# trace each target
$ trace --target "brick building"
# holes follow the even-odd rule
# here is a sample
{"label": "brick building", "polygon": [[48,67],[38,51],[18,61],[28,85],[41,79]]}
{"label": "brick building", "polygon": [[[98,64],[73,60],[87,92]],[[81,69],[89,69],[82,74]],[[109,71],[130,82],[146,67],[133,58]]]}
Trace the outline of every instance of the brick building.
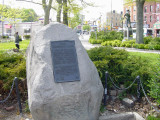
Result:
{"label": "brick building", "polygon": [[[144,27],[147,28],[153,28],[153,26],[156,22],[160,21],[160,2],[145,2],[144,7]],[[131,18],[131,22],[136,22],[136,16],[137,18],[136,12],[137,8],[136,7],[136,3],[134,2],[135,3],[126,4],[125,2],[124,7],[124,11],[123,9],[124,13],[123,11],[124,15],[128,9],[130,12]]]}
{"label": "brick building", "polygon": [[112,20],[112,27],[115,28],[122,27],[122,21],[121,20],[123,16],[122,15],[122,11],[121,13],[117,13],[117,12],[113,10],[112,15],[111,12],[108,12],[106,15],[106,25],[109,26],[111,25],[111,18]]}

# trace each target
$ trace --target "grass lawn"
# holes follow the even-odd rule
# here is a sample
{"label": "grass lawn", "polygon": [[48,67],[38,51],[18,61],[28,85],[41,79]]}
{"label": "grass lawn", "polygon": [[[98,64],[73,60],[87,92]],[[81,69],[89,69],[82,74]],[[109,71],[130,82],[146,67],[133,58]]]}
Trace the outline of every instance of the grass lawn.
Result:
{"label": "grass lawn", "polygon": [[156,65],[159,61],[160,63],[160,55],[155,53],[149,53],[135,52],[129,52],[129,56],[130,55],[138,56],[144,59],[146,59],[150,62],[147,64],[154,65],[152,66]]}
{"label": "grass lawn", "polygon": [[[5,43],[0,43],[0,53],[5,52],[3,51],[11,50],[15,48],[16,48],[15,43],[13,42],[9,42]],[[24,50],[27,49],[27,48],[29,44],[30,40],[22,40],[24,41],[20,42],[20,50]]]}

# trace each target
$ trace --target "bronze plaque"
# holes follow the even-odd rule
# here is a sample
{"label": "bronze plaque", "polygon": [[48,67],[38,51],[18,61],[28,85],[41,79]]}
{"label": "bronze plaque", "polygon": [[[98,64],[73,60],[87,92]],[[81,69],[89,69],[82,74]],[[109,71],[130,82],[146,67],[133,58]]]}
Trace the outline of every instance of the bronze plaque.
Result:
{"label": "bronze plaque", "polygon": [[50,45],[51,49],[51,55],[53,67],[53,73],[55,82],[67,82],[80,81],[80,76],[78,64],[77,55],[75,45],[75,41],[65,40],[63,41],[51,41]]}

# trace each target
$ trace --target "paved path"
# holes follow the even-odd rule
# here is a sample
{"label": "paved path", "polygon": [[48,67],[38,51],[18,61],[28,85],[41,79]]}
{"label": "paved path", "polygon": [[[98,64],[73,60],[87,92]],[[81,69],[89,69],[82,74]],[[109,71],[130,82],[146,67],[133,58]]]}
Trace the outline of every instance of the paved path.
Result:
{"label": "paved path", "polygon": [[89,37],[91,36],[87,35],[82,35],[84,36],[79,36],[79,38],[81,42],[85,49],[89,50],[90,49],[95,47],[99,47],[101,45],[97,45],[91,44],[87,41],[89,41]]}
{"label": "paved path", "polygon": [[[91,44],[87,41],[89,41],[89,35],[83,35],[83,37],[81,36],[79,36],[79,38],[81,42],[85,49],[89,50],[90,49],[96,47],[100,47],[100,45],[95,44]],[[160,50],[152,50],[140,49],[132,48],[118,47],[113,47],[116,49],[124,49],[129,52],[137,52],[150,53],[155,53],[160,54]]]}

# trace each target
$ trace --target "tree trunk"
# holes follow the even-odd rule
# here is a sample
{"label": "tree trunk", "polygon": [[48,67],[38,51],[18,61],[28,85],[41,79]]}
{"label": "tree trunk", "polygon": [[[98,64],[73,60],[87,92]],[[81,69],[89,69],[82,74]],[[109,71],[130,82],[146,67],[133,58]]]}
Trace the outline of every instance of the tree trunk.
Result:
{"label": "tree trunk", "polygon": [[57,15],[57,22],[60,22],[61,24],[61,17],[62,5],[62,0],[60,0],[56,1],[58,2],[58,6]]}
{"label": "tree trunk", "polygon": [[67,4],[67,0],[63,0],[63,23],[67,25],[68,27],[68,11]]}
{"label": "tree trunk", "polygon": [[143,31],[144,33],[143,28],[143,9],[145,1],[146,0],[136,0],[137,14],[137,23],[136,28],[137,26],[136,35],[136,43],[140,44],[143,43],[144,43],[143,40]]}
{"label": "tree trunk", "polygon": [[50,11],[48,7],[47,6],[44,10],[45,15],[44,16],[44,25],[50,24],[49,23],[49,21]]}
{"label": "tree trunk", "polygon": [[44,18],[44,25],[50,24],[49,23],[49,19],[50,13],[52,2],[54,0],[49,0],[49,2],[47,6],[46,0],[42,0],[42,4],[44,11],[44,15],[45,13]]}

